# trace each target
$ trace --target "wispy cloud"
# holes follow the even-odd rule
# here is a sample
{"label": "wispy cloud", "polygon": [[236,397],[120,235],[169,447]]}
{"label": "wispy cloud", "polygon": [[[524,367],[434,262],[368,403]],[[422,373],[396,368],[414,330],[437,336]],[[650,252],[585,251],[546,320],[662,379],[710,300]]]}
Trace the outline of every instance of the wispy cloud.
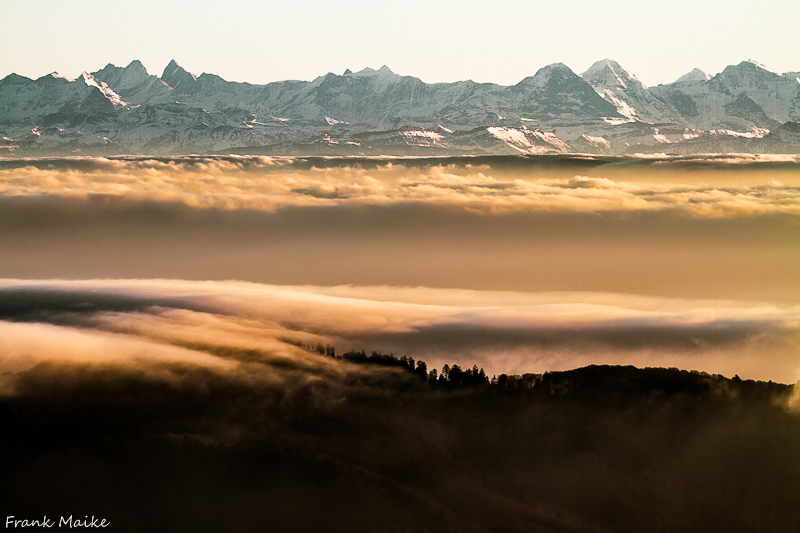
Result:
{"label": "wispy cloud", "polygon": [[225,357],[226,349],[254,350],[278,365],[315,368],[323,362],[291,344],[332,344],[340,350],[372,349],[424,359],[437,367],[445,363],[478,364],[494,374],[571,368],[593,363],[634,364],[641,366],[674,366],[788,382],[796,381],[800,364],[797,354],[800,326],[800,307],[713,300],[681,300],[601,293],[526,293],[455,290],[426,288],[277,286],[235,282],[196,282],[157,280],[51,281],[35,282],[7,280],[2,282],[0,349],[7,353],[2,370],[19,370],[51,357],[109,362],[148,358],[210,366],[231,364]]}

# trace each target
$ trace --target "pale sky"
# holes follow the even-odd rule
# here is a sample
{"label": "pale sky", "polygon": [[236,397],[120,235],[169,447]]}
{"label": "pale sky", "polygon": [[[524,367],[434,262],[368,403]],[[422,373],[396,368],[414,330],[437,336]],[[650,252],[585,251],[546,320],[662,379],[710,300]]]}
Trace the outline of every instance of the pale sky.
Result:
{"label": "pale sky", "polygon": [[41,0],[35,1],[0,0],[0,78],[12,72],[34,78],[55,71],[71,78],[111,63],[121,67],[139,58],[150,73],[160,75],[171,58],[196,75],[209,71],[229,80],[259,83],[289,79],[309,80],[326,73],[387,65],[396,73],[418,77],[427,82],[448,82],[467,79],[511,85],[550,63],[563,62],[579,74],[599,59],[614,58],[648,85],[669,83],[696,66],[712,75],[731,65],[753,57],[774,72],[800,71],[800,3],[796,0],[681,0],[656,2],[640,0],[550,2],[495,0],[410,0],[262,1],[252,0],[202,1],[130,0],[122,3],[105,0]]}

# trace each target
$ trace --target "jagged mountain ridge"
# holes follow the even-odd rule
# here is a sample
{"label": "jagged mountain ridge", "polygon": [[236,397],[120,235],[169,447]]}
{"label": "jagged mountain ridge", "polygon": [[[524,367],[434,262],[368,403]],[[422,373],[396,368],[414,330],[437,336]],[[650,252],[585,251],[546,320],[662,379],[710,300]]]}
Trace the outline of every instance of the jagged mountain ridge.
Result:
{"label": "jagged mountain ridge", "polygon": [[[395,74],[388,67],[321,76],[311,81],[283,81],[260,85],[230,82],[210,73],[194,76],[172,60],[160,77],[150,74],[138,59],[125,67],[109,66],[71,81],[54,73],[34,80],[11,73],[0,82],[0,154],[15,155],[79,153],[131,153],[164,154],[230,151],[241,153],[294,154],[421,154],[474,153],[490,154],[568,152],[613,153],[711,151],[722,144],[732,151],[774,150],[800,152],[800,138],[794,140],[792,123],[800,122],[800,83],[794,73],[779,76],[753,61],[745,61],[711,77],[696,68],[671,84],[648,87],[618,63],[608,59],[597,62],[580,76],[561,63],[549,65],[511,87],[470,81],[428,84],[414,77]],[[778,137],[768,135],[789,122]]]}
{"label": "jagged mountain ridge", "polygon": [[582,76],[603,98],[614,104],[620,115],[625,116],[632,121],[637,120],[653,123],[670,122],[675,122],[675,114],[668,104],[656,98],[642,82],[618,63],[612,60],[607,59],[594,63]]}

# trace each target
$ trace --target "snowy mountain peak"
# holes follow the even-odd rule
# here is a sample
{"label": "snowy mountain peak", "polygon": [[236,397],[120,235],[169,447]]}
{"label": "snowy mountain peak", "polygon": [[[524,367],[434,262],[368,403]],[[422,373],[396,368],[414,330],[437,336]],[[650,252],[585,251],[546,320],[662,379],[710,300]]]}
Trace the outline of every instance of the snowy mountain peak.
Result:
{"label": "snowy mountain peak", "polygon": [[110,85],[118,86],[121,82],[126,85],[141,83],[151,78],[140,61],[136,60],[125,67],[121,68],[109,63],[106,67],[93,73],[92,76],[96,79],[104,81]]}
{"label": "snowy mountain peak", "polygon": [[673,84],[688,82],[707,81],[712,77],[706,73],[698,68],[694,68],[693,70],[677,79]]}
{"label": "snowy mountain peak", "polygon": [[562,63],[556,63],[546,66],[538,70],[533,77],[529,77],[522,80],[518,85],[524,85],[542,88],[546,86],[553,80],[561,80],[578,77],[571,69]]}
{"label": "snowy mountain peak", "polygon": [[148,75],[147,71],[143,64],[138,60],[134,60],[127,66],[126,66],[124,70],[129,72],[132,71],[139,72],[143,74]]}
{"label": "snowy mountain peak", "polygon": [[729,66],[710,80],[714,84],[725,86],[730,91],[739,91],[746,87],[752,88],[759,86],[766,87],[766,84],[771,84],[786,79],[778,74],[768,70],[761,64],[752,60],[747,60],[735,65]]}
{"label": "snowy mountain peak", "polygon": [[162,80],[166,77],[172,77],[176,75],[186,74],[193,79],[198,78],[184,69],[173,59],[172,59],[167,66],[166,66],[162,76]]}
{"label": "snowy mountain peak", "polygon": [[70,82],[74,81],[74,79],[64,76],[55,71],[51,73],[41,77],[36,81],[47,79],[57,79],[64,80],[68,82]]}
{"label": "snowy mountain peak", "polygon": [[[773,134],[753,136],[750,131],[773,132],[786,123],[800,123],[800,111],[796,106],[800,73],[774,74],[752,61],[729,67],[712,79],[697,68],[678,81],[701,80],[696,82],[645,88],[629,71],[608,58],[595,64],[581,77],[562,63],[549,64],[513,87],[469,82],[427,84],[416,78],[395,74],[386,66],[321,76],[312,82],[291,80],[264,85],[230,82],[209,73],[196,78],[172,59],[161,77],[149,75],[138,60],[122,68],[110,64],[98,72],[85,72],[74,82],[54,73],[35,81],[12,74],[0,80],[0,126],[16,154],[69,153],[90,148],[100,153],[178,153],[228,150],[283,154],[316,153],[377,154],[435,149],[436,153],[459,150],[487,153],[532,153],[572,150],[606,153],[664,150],[664,142],[675,153],[724,150],[734,141],[736,150],[799,150],[793,133],[776,145]],[[31,129],[52,127],[68,133],[37,137],[29,147]],[[723,139],[710,131],[732,131]],[[328,135],[323,147],[313,140]],[[108,137],[113,143],[93,143]]]}
{"label": "snowy mountain peak", "polygon": [[641,88],[645,88],[644,84],[634,75],[615,61],[608,59],[604,59],[593,64],[587,71],[581,76],[595,88],[612,89],[626,89],[633,85]]}
{"label": "snowy mountain peak", "polygon": [[28,83],[32,81],[31,79],[23,76],[21,76],[15,73],[11,73],[0,81],[0,86],[6,84],[13,85],[11,84],[18,85]]}
{"label": "snowy mountain peak", "polygon": [[355,75],[375,75],[379,73],[383,73],[387,72],[391,73],[391,70],[385,65],[380,68],[381,69],[376,70],[370,67],[366,67],[360,71],[353,74]]}
{"label": "snowy mountain peak", "polygon": [[777,76],[778,74],[769,70],[761,63],[753,59],[749,59],[739,63],[739,64],[726,67],[723,71],[723,73],[737,72],[744,73],[744,72],[751,73],[757,73],[757,75],[764,74]]}
{"label": "snowy mountain peak", "polygon": [[170,62],[165,69],[161,77],[162,80],[171,87],[177,90],[186,90],[193,85],[197,78],[197,77],[185,70],[173,59]]}
{"label": "snowy mountain peak", "polygon": [[230,83],[220,76],[210,73],[203,73],[198,77],[196,78],[198,82],[202,83],[206,85],[224,85]]}
{"label": "snowy mountain peak", "polygon": [[565,72],[574,73],[569,67],[562,63],[559,62],[557,63],[550,64],[546,66],[539,70],[539,72],[545,71],[550,72]]}
{"label": "snowy mountain peak", "polygon": [[85,71],[76,79],[82,81],[86,85],[90,87],[95,87],[99,89],[101,87],[100,83],[107,86],[104,82],[99,81],[91,74]]}
{"label": "snowy mountain peak", "polygon": [[[109,64],[102,69],[91,74],[96,81],[104,83],[107,87],[112,88],[114,93],[130,104],[139,104],[152,102],[168,98],[167,93],[171,92],[170,87],[156,76],[148,74],[141,62],[137,60],[132,62],[124,68]],[[113,95],[107,96],[113,100]]]}
{"label": "snowy mountain peak", "polygon": [[754,59],[751,58],[746,61],[742,63],[749,63],[753,65],[758,68],[765,70],[768,70],[766,66],[758,61]]}
{"label": "snowy mountain peak", "polygon": [[360,71],[353,73],[348,70],[349,74],[346,71],[345,75],[357,77],[367,77],[387,81],[401,77],[390,70],[392,69],[385,65],[377,70],[367,67]]}
{"label": "snowy mountain peak", "polygon": [[596,61],[582,76],[594,74],[601,72],[607,69],[617,72],[624,70],[619,63],[613,60],[607,58],[602,60]]}

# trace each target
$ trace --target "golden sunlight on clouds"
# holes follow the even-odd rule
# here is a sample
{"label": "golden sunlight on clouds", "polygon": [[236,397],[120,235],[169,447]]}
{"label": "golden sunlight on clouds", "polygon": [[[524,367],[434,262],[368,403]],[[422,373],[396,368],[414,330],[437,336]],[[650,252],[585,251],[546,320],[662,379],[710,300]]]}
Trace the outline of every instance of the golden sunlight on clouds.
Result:
{"label": "golden sunlight on clouds", "polygon": [[376,350],[423,359],[433,366],[453,363],[483,366],[489,374],[564,369],[590,364],[633,364],[637,366],[675,366],[750,378],[795,382],[800,376],[800,306],[705,300],[683,300],[603,293],[534,293],[383,287],[276,286],[236,282],[199,282],[156,280],[22,281],[6,280],[0,283],[2,320],[1,350],[8,355],[0,371],[18,371],[48,359],[114,364],[142,364],[142,360],[157,362],[178,362],[229,370],[234,363],[225,354],[252,350],[260,360],[277,366],[318,367],[326,361],[293,346],[297,344],[332,344],[339,350]]}
{"label": "golden sunlight on clouds", "polygon": [[[623,165],[594,167],[588,164],[571,173],[568,167],[522,172],[479,164],[436,164],[435,159],[428,166],[406,165],[401,161],[373,162],[365,168],[354,166],[318,166],[290,158],[201,158],[170,160],[145,159],[137,160],[93,158],[74,161],[64,159],[51,164],[44,160],[0,169],[0,195],[8,197],[49,195],[81,199],[99,195],[135,201],[177,202],[191,207],[229,210],[250,209],[272,212],[283,207],[358,205],[386,205],[412,203],[460,208],[487,213],[526,210],[580,212],[665,211],[692,217],[723,217],[800,212],[800,191],[796,173],[775,170],[769,175],[760,170],[749,183],[712,184],[721,164],[735,170],[740,165],[782,163],[791,164],[795,161],[732,156],[715,162],[716,168],[702,167],[686,181],[685,166],[700,163],[692,159],[681,160],[681,166],[664,166],[662,161],[631,161]],[[659,177],[659,181],[642,181],[641,174],[651,172]],[[780,181],[788,177],[790,184]]]}
{"label": "golden sunlight on clouds", "polygon": [[[277,367],[328,365],[295,345],[331,344],[340,351],[373,350],[424,359],[432,366],[477,364],[490,373],[542,372],[598,364],[675,367],[784,382],[798,380],[800,312],[800,162],[795,159],[730,154],[723,157],[533,158],[350,159],[233,157],[35,159],[0,162],[0,273],[6,278],[72,279],[89,281],[3,281],[0,304],[4,371],[17,371],[52,357],[73,361],[167,361],[211,367],[242,364],[241,353],[269,360]],[[155,278],[183,280],[244,280],[236,282],[163,281]]]}
{"label": "golden sunlight on clouds", "polygon": [[129,366],[150,361],[159,361],[175,363],[185,363],[216,368],[222,370],[232,367],[231,363],[219,358],[179,347],[152,341],[145,337],[120,334],[113,334],[98,330],[60,326],[43,323],[12,323],[0,321],[0,352],[4,353],[0,366],[0,373],[9,371],[14,372],[27,369],[42,361],[52,358],[65,362],[82,363],[94,363]]}

